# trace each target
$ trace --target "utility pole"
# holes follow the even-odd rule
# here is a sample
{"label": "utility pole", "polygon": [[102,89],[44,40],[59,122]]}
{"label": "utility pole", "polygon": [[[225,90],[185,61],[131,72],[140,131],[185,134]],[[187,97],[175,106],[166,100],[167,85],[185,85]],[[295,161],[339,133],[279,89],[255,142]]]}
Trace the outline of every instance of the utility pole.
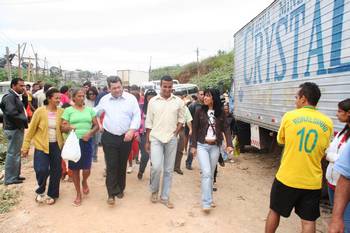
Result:
{"label": "utility pole", "polygon": [[199,80],[199,73],[200,75],[199,66],[199,51],[198,46],[196,51],[197,59],[197,77]]}
{"label": "utility pole", "polygon": [[47,59],[45,56],[44,61],[44,65],[43,74],[45,77],[46,73]]}
{"label": "utility pole", "polygon": [[[21,45],[18,44],[18,72],[19,78],[23,78],[22,65],[23,58],[26,47],[26,43],[24,43]],[[21,48],[23,45],[23,49],[21,53]]]}
{"label": "utility pole", "polygon": [[35,80],[34,81],[38,80],[39,70],[38,59],[38,55],[39,54],[35,53]]}
{"label": "utility pole", "polygon": [[152,60],[152,56],[150,56],[149,70],[149,80],[151,76],[151,66]]}
{"label": "utility pole", "polygon": [[18,77],[21,78],[22,78],[22,74],[21,61],[22,60],[21,57],[21,47],[19,43],[18,45]]}
{"label": "utility pole", "polygon": [[27,74],[27,81],[29,81],[30,83],[31,79],[31,57],[28,58]]}
{"label": "utility pole", "polygon": [[6,47],[6,62],[7,76],[8,80],[11,80],[11,64],[9,59],[10,51],[9,53],[9,49],[10,48]]}

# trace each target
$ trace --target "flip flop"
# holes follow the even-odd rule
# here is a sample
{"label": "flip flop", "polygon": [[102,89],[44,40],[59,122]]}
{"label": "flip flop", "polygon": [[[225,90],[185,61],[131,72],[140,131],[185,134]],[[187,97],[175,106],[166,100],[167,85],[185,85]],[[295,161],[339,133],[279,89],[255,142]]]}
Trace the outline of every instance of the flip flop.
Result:
{"label": "flip flop", "polygon": [[73,201],[72,205],[76,207],[77,207],[81,206],[81,202],[83,201],[79,200],[81,201],[77,201],[77,199]]}
{"label": "flip flop", "polygon": [[55,204],[55,199],[50,197],[49,196],[46,200],[46,204],[48,205],[52,205]]}

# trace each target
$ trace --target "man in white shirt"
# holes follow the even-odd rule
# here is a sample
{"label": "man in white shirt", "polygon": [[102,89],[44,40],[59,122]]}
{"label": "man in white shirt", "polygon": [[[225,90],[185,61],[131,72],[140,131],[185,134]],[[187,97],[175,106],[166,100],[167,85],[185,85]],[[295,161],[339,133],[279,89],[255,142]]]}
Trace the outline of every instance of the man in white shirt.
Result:
{"label": "man in white shirt", "polygon": [[108,194],[108,198],[107,203],[111,205],[115,203],[115,195],[119,198],[123,198],[126,184],[126,171],[128,156],[131,149],[131,144],[135,131],[140,128],[141,115],[138,103],[135,97],[127,92],[123,91],[122,82],[118,76],[110,76],[107,80],[110,93],[103,97],[95,108],[98,118],[104,112],[105,114],[102,126],[101,121],[98,119],[101,131],[103,131],[101,141],[105,155],[106,167],[106,183]]}
{"label": "man in white shirt", "polygon": [[182,128],[184,123],[184,103],[180,98],[175,96],[172,94],[173,86],[173,79],[169,76],[163,76],[160,85],[161,90],[160,94],[150,100],[148,107],[145,125],[147,132],[147,137],[145,147],[150,154],[151,162],[151,175],[150,188],[152,193],[151,200],[155,204],[158,200],[161,172],[163,167],[163,181],[162,190],[159,201],[169,208],[174,208],[173,204],[169,200],[169,195],[171,186],[177,147],[177,137],[179,132]]}

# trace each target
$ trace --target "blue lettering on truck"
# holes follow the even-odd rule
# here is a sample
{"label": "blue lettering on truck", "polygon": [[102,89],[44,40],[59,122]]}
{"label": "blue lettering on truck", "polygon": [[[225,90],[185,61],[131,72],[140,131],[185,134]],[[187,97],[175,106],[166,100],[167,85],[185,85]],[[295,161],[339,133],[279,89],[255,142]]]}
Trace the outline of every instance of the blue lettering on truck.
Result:
{"label": "blue lettering on truck", "polygon": [[[344,24],[345,0],[338,0],[328,1],[332,6],[327,6],[327,10],[331,11],[332,17],[325,19],[323,11],[327,11],[321,7],[322,0],[282,0],[273,6],[279,10],[269,9],[262,14],[258,19],[243,29],[242,34],[242,41],[239,43],[245,43],[242,47],[244,83],[247,85],[272,82],[277,82],[288,79],[295,80],[306,77],[345,72],[350,71],[350,61],[342,54],[342,50],[345,43],[350,43],[350,41],[343,41],[344,29]],[[300,58],[300,45],[308,47],[303,50],[305,60]],[[331,28],[327,32],[323,26],[325,22],[331,24]],[[330,41],[330,46],[325,46],[324,42],[327,36]],[[308,33],[308,36],[301,41],[301,33]],[[272,16],[273,12],[279,12],[275,17]],[[311,17],[309,24],[306,20],[307,17]],[[302,30],[307,24],[308,30]],[[303,72],[299,71],[302,66]],[[290,73],[286,72],[291,69]]]}

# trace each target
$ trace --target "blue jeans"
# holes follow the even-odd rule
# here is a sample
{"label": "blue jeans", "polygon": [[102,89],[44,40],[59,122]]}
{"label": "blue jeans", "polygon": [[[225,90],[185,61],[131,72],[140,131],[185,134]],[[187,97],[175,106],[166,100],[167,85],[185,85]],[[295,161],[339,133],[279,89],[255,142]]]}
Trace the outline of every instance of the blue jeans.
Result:
{"label": "blue jeans", "polygon": [[49,197],[54,198],[59,198],[59,190],[61,175],[61,151],[57,143],[49,143],[49,154],[46,154],[42,151],[35,149],[34,156],[34,168],[38,185],[36,192],[38,194],[42,194],[45,192],[47,179],[50,176],[49,184],[47,193]]}
{"label": "blue jeans", "polygon": [[[344,212],[343,218],[345,227],[345,233],[350,233],[350,204],[349,202]],[[332,189],[328,187],[328,189],[329,199],[332,206],[333,208],[334,198],[334,190],[332,190]]]}
{"label": "blue jeans", "polygon": [[97,133],[91,138],[92,140],[92,157],[94,161],[97,161],[98,143],[99,145],[98,141],[98,137]]}
{"label": "blue jeans", "polygon": [[146,137],[146,133],[144,133],[140,135],[140,140],[139,147],[141,154],[140,164],[139,169],[139,173],[141,173],[143,174],[147,166],[147,164],[149,160],[149,155],[146,151],[145,149]]}
{"label": "blue jeans", "polygon": [[214,173],[219,156],[220,152],[220,148],[216,145],[202,144],[198,142],[197,147],[197,153],[201,171],[201,179],[202,201],[202,207],[207,208],[211,207],[213,200],[212,194],[213,190],[213,181]]}
{"label": "blue jeans", "polygon": [[24,130],[22,129],[18,129],[14,130],[4,130],[4,134],[5,134],[8,141],[8,145],[6,158],[5,163],[5,175],[4,182],[5,184],[9,184],[17,180],[20,175],[21,165],[21,149],[23,141],[24,135]]}
{"label": "blue jeans", "polygon": [[160,196],[162,200],[168,200],[172,181],[172,177],[174,168],[177,146],[177,137],[174,136],[168,143],[163,143],[157,139],[153,138],[151,140],[151,174],[150,187],[152,194],[159,191],[161,172],[163,166],[163,180],[161,196]]}

